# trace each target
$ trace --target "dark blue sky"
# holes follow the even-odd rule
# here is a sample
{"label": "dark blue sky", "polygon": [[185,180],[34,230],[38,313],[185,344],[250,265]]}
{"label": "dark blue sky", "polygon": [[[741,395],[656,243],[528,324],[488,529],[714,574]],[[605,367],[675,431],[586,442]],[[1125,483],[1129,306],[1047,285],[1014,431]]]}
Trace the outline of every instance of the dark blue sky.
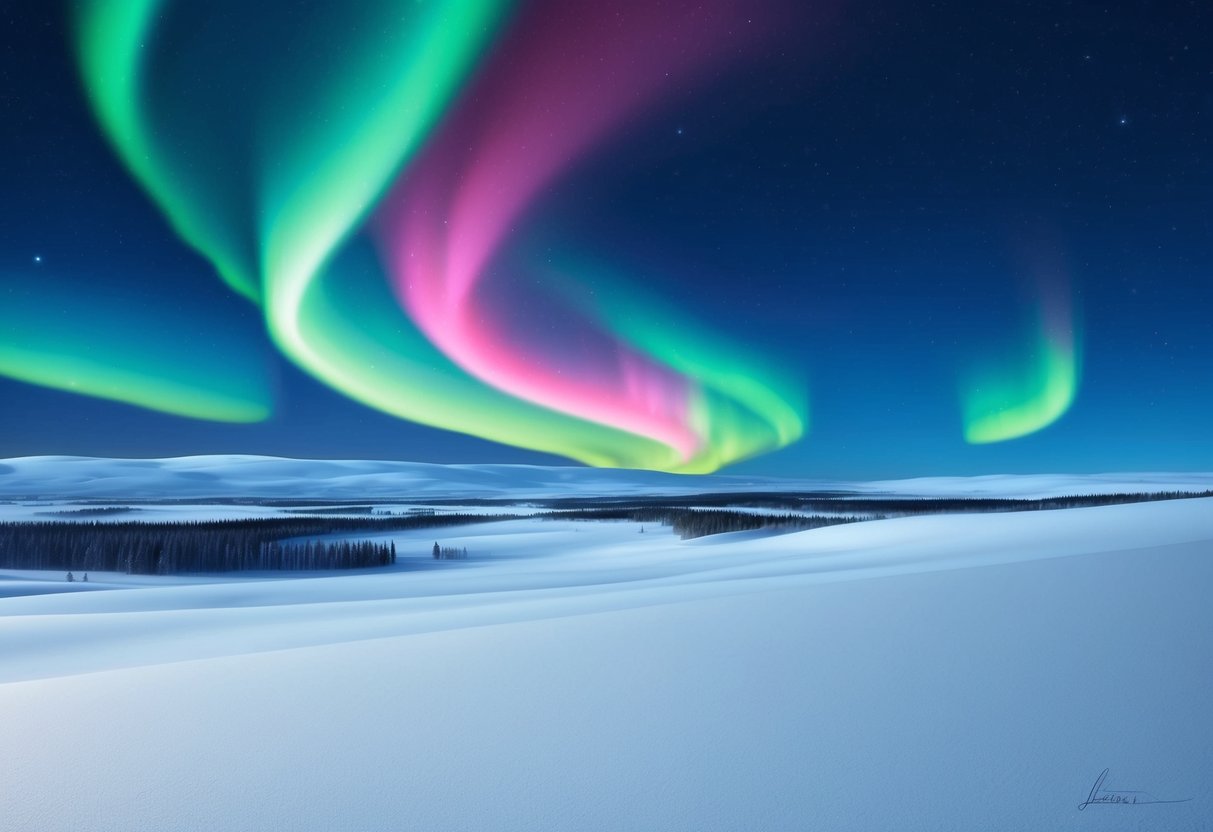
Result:
{"label": "dark blue sky", "polygon": [[[1203,3],[956,2],[837,2],[830,13],[803,13],[795,38],[655,111],[558,185],[535,244],[574,240],[652,277],[653,289],[736,339],[752,342],[808,382],[812,428],[807,438],[782,451],[743,463],[733,471],[806,476],[869,477],[1008,472],[1213,469],[1213,279],[1213,15]],[[269,363],[277,383],[276,416],[262,425],[232,426],[176,417],[0,379],[0,457],[51,453],[132,456],[232,452],[456,462],[561,462],[549,457],[396,420],[341,397],[293,367],[262,336],[258,311],[223,287],[200,257],[181,244],[113,155],[87,110],[69,54],[63,11],[44,1],[5,6],[0,70],[0,303],[11,276],[117,286],[183,309],[202,309],[263,346],[249,361]],[[1041,433],[994,445],[968,446],[962,437],[957,375],[973,354],[1021,342],[1041,262],[1070,285],[1081,320],[1082,381],[1072,410]]]}

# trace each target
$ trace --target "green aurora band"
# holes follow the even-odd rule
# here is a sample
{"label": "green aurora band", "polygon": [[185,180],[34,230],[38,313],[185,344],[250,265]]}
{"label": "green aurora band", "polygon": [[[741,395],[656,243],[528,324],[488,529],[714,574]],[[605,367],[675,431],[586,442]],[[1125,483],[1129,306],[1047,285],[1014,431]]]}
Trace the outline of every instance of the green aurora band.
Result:
{"label": "green aurora band", "polygon": [[[748,458],[794,442],[809,431],[807,393],[801,381],[774,368],[759,355],[704,328],[661,299],[634,286],[600,266],[570,259],[563,262],[563,271],[592,280],[576,282],[549,278],[551,289],[631,345],[669,367],[700,382],[700,394],[692,404],[692,422],[709,439],[702,461],[705,470],[713,470],[735,460]],[[597,287],[593,293],[580,290],[584,284]],[[634,315],[635,309],[646,309],[647,316]]]}
{"label": "green aurora band", "polygon": [[988,444],[1022,437],[1047,427],[1062,417],[1074,403],[1080,380],[1081,361],[1075,322],[1067,302],[1047,298],[1042,303],[1036,326],[1033,349],[1024,364],[1012,366],[1005,362],[982,365],[969,375],[962,389],[962,407],[964,419],[964,437],[970,444]]}
{"label": "green aurora band", "polygon": [[[0,374],[38,385],[118,401],[176,415],[226,422],[243,423],[265,420],[271,413],[269,370],[263,339],[256,332],[232,331],[231,324],[194,309],[186,313],[147,289],[134,293],[83,282],[28,275],[5,274],[3,283],[11,289],[0,306]],[[148,303],[157,309],[154,315],[145,314]]]}
{"label": "green aurora band", "polygon": [[[116,152],[182,239],[209,260],[229,287],[261,308],[272,340],[292,361],[333,388],[369,406],[412,421],[568,457],[593,465],[701,472],[793,442],[805,429],[797,392],[765,385],[755,363],[662,317],[647,324],[602,309],[623,338],[695,382],[690,418],[704,440],[702,450],[688,459],[661,442],[513,397],[462,371],[425,338],[391,295],[380,264],[357,234],[372,210],[432,132],[507,19],[512,3],[502,0],[424,0],[413,2],[312,3],[284,17],[235,0],[195,3],[160,0],[77,0],[74,11],[77,58],[89,102]],[[241,383],[236,391],[219,389],[211,367],[190,368],[193,356],[179,358],[180,390],[157,358],[157,372],[128,374],[100,368],[106,354],[96,354],[95,383],[83,383],[76,368],[48,371],[40,381],[24,370],[31,359],[9,350],[0,372],[189,416],[237,421],[266,417],[266,394]],[[93,332],[87,349],[109,336]]]}

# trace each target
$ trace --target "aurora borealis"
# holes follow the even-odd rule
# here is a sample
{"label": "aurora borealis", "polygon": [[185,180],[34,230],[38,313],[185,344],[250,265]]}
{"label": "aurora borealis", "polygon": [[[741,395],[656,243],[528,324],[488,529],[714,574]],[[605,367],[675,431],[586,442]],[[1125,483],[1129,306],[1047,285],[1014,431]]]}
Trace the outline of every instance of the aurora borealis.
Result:
{"label": "aurora borealis", "polygon": [[[157,316],[146,316],[135,310],[148,293],[105,292],[89,286],[49,287],[29,273],[3,276],[10,291],[0,309],[0,374],[81,394],[127,402],[157,411],[224,422],[242,423],[262,421],[270,415],[271,399],[266,365],[255,358],[256,342],[254,338],[233,336],[207,350],[192,349],[191,345],[210,341],[217,322],[206,314],[168,314],[160,303]],[[86,304],[87,316],[76,311]]]}
{"label": "aurora borealis", "polygon": [[1006,366],[984,367],[976,371],[968,383],[964,395],[965,439],[972,443],[983,444],[1017,438],[1045,428],[1064,415],[1073,402],[1078,388],[1081,366],[1076,323],[1069,299],[1061,288],[1052,288],[1046,284],[1041,290],[1041,297],[1027,357]]}
{"label": "aurora borealis", "polygon": [[[57,9],[20,8],[35,39],[10,48],[6,72],[23,79],[7,102],[6,226],[0,231],[0,387],[7,453],[89,452],[81,419],[118,427],[129,453],[256,452],[459,460],[554,461],[701,473],[740,463],[743,472],[854,473],[1009,470],[1035,459],[1064,466],[1182,466],[1213,453],[1194,415],[1207,392],[1210,286],[1196,265],[1207,251],[1208,222],[1184,209],[1212,177],[1198,151],[1209,131],[1184,53],[1191,26],[1171,25],[1140,61],[1170,60],[1167,106],[1133,66],[1114,65],[1110,43],[1128,42],[1139,23],[1132,15],[1065,28],[1053,50],[1037,43],[1048,22],[956,6],[923,16],[894,4],[663,0],[572,3],[549,0],[363,0],[290,6],[148,0],[74,0]],[[1002,47],[1051,70],[1051,85],[996,59]],[[937,56],[963,57],[982,36],[996,44],[963,73]],[[1066,269],[1034,267],[1062,250]]]}
{"label": "aurora borealis", "polygon": [[[652,467],[704,470],[798,439],[804,422],[798,392],[763,386],[760,363],[744,375],[765,391],[768,402],[737,395],[732,385],[718,383],[710,364],[679,363],[694,350],[665,316],[654,316],[668,327],[660,345],[620,337],[609,319],[557,304],[551,318],[560,329],[558,351],[528,341],[516,310],[532,302],[533,284],[512,275],[488,275],[497,253],[543,187],[630,115],[650,104],[713,58],[744,21],[741,4],[653,4],[642,2],[582,6],[555,2],[533,4],[514,25],[515,32],[490,59],[456,108],[386,200],[388,213],[379,224],[380,243],[403,305],[431,342],[473,377],[527,401],[652,440],[668,450],[644,463]],[[493,278],[508,286],[494,296],[480,286]],[[576,267],[556,279],[576,284]],[[511,264],[525,274],[538,266]]]}
{"label": "aurora borealis", "polygon": [[[771,413],[716,383],[709,367],[687,370],[651,355],[587,318],[570,329],[559,367],[543,350],[526,352],[506,328],[500,308],[477,306],[477,289],[506,230],[542,186],[610,127],[714,59],[744,18],[733,1],[659,8],[640,2],[595,6],[590,14],[562,2],[535,3],[525,12],[467,90],[457,94],[507,10],[499,0],[446,0],[420,4],[362,3],[354,14],[340,3],[279,22],[302,47],[267,66],[259,51],[267,33],[245,24],[241,4],[201,8],[179,3],[82,0],[78,14],[78,59],[93,109],[117,151],[184,240],[205,256],[233,289],[261,306],[273,341],[293,361],[335,389],[393,415],[594,464],[701,472],[786,444],[802,433],[801,393],[765,390]],[[390,200],[399,219],[380,222],[380,244],[408,320],[394,316],[370,339],[333,334],[376,316],[347,291],[342,307],[329,287],[354,281],[340,252],[395,178],[404,182]],[[198,68],[219,65],[253,80],[238,97]],[[341,24],[351,27],[353,45],[325,35]],[[414,326],[428,342],[397,337]],[[216,168],[241,175],[215,177]]]}

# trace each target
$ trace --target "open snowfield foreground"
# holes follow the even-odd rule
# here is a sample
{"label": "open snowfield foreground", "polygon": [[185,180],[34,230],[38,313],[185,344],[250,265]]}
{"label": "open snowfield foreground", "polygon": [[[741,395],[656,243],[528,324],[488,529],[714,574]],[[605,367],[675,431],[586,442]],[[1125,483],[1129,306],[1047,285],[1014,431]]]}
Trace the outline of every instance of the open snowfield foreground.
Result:
{"label": "open snowfield foreground", "polygon": [[[342,575],[158,578],[98,574],[62,593],[62,575],[0,573],[0,644],[0,830],[781,830],[1201,830],[1213,821],[1213,498],[1054,511],[900,518],[776,536],[742,533],[681,541],[660,527],[630,523],[524,520],[392,534],[402,558],[395,568]],[[467,547],[472,560],[435,565],[427,556],[436,534],[443,545]]]}

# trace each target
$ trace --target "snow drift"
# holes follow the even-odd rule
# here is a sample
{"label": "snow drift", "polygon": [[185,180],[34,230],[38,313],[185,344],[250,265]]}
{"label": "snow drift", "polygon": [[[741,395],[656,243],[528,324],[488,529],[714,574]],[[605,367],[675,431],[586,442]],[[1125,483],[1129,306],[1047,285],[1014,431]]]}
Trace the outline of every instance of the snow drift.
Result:
{"label": "snow drift", "polygon": [[[13,830],[536,830],[722,830],[1201,829],[1213,800],[1210,713],[1213,655],[1213,499],[1009,514],[911,517],[764,538],[743,533],[683,542],[651,525],[524,521],[442,530],[441,543],[469,547],[473,561],[419,571],[434,532],[395,535],[404,562],[394,571],[300,579],[159,579],[100,576],[90,591],[0,599],[1,744],[6,773],[0,815]],[[1082,805],[1105,768],[1102,795],[1137,794],[1178,803]]]}

